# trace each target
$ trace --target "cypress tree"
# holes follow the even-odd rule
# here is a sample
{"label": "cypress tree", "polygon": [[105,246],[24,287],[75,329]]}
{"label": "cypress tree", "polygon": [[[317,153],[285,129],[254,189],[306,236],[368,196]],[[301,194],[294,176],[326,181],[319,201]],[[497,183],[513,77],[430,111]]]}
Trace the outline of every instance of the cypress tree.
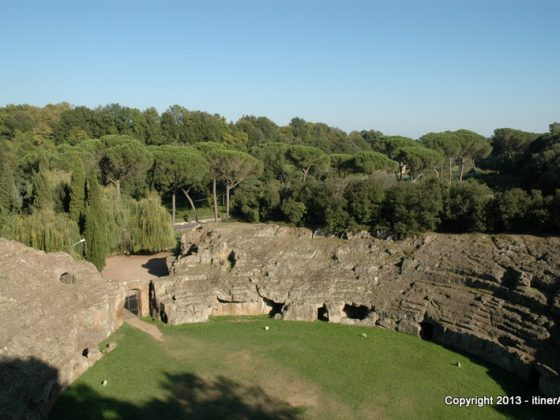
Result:
{"label": "cypress tree", "polygon": [[0,210],[4,209],[8,212],[12,207],[12,194],[14,186],[14,179],[11,171],[6,162],[0,160]]}
{"label": "cypress tree", "polygon": [[33,198],[32,200],[34,209],[46,209],[53,208],[54,204],[54,195],[52,190],[50,187],[48,180],[42,171],[33,173],[32,180]]}
{"label": "cypress tree", "polygon": [[106,225],[105,226],[106,218],[101,195],[102,193],[95,174],[96,173],[90,172],[87,178],[87,198],[84,219],[84,234],[86,241],[86,250],[85,255],[87,260],[91,262],[100,270],[104,267],[106,258],[108,254],[109,250]]}
{"label": "cypress tree", "polygon": [[85,172],[82,163],[78,162],[74,167],[72,173],[70,187],[70,197],[69,212],[71,220],[79,221],[83,216],[85,205],[85,189],[86,181]]}

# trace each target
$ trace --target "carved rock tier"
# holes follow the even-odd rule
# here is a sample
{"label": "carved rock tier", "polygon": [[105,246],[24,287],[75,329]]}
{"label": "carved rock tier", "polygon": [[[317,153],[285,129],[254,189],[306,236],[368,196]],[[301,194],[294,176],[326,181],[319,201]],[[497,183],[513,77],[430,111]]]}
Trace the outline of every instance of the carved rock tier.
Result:
{"label": "carved rock tier", "polygon": [[170,265],[171,276],[158,281],[154,288],[162,319],[173,324],[206,321],[210,315],[269,313],[285,320],[313,321],[319,319],[331,322],[381,327],[420,336],[490,361],[528,380],[537,381],[545,395],[560,395],[560,333],[560,239],[517,235],[463,235],[431,234],[400,242],[359,238],[347,240],[314,236],[310,230],[274,225],[227,224],[199,226],[182,237],[182,255]]}

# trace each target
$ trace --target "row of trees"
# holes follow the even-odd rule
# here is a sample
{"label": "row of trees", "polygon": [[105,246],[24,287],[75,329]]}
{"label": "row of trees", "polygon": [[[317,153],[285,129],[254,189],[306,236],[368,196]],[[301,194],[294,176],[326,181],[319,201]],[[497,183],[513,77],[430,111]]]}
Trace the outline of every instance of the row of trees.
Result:
{"label": "row of trees", "polygon": [[[427,134],[416,140],[400,136],[386,136],[375,130],[347,133],[323,124],[295,118],[283,128],[264,117],[247,116],[229,124],[223,117],[173,106],[160,115],[153,107],[145,111],[114,105],[92,109],[61,104],[40,108],[23,105],[0,108],[0,233],[44,250],[64,250],[85,256],[101,268],[106,254],[118,252],[158,251],[174,244],[169,221],[176,222],[178,202],[186,202],[197,219],[197,203],[212,207],[214,218],[218,218],[219,201],[223,201],[226,218],[231,214],[247,221],[283,221],[339,233],[356,228],[402,237],[428,230],[459,231],[520,231],[543,232],[560,230],[556,216],[560,183],[560,125],[551,123],[549,133],[538,134],[509,129],[497,129],[489,140],[467,129]],[[85,236],[86,249],[73,245]],[[162,199],[171,210],[170,217],[160,203]]]}

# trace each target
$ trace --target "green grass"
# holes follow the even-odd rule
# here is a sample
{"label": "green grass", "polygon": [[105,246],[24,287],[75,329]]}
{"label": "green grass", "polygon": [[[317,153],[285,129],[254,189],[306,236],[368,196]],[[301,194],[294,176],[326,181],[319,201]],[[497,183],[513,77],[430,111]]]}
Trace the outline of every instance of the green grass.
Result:
{"label": "green grass", "polygon": [[[408,419],[449,419],[548,418],[547,413],[524,406],[511,408],[493,406],[462,408],[445,406],[444,396],[529,395],[537,393],[518,379],[497,368],[414,337],[386,330],[335,325],[319,322],[312,323],[279,321],[262,317],[217,318],[203,324],[193,324],[173,327],[158,323],[164,335],[164,342],[157,342],[144,333],[124,324],[109,340],[118,342],[118,347],[108,354],[63,393],[54,408],[50,419],[128,419],[253,418],[266,419],[285,418],[350,419],[357,418]],[[104,387],[100,384],[105,378],[109,383]],[[367,338],[360,336],[365,331]]]}

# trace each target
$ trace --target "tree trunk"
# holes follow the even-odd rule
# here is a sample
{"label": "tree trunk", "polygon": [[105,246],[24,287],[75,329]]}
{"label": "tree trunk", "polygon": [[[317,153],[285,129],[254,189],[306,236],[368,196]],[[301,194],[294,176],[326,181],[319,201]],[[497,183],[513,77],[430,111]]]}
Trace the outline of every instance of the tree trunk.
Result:
{"label": "tree trunk", "polygon": [[460,173],[459,181],[461,181],[463,180],[464,166],[465,162],[465,158],[461,158],[461,162]]}
{"label": "tree trunk", "polygon": [[230,216],[230,193],[231,187],[226,185],[226,210],[227,218],[231,217]]}
{"label": "tree trunk", "polygon": [[213,180],[213,197],[214,215],[214,219],[217,223],[218,217],[218,213],[217,194],[217,181],[215,177]]}
{"label": "tree trunk", "polygon": [[185,196],[189,202],[194,214],[194,218],[197,223],[199,221],[196,208],[194,202],[190,196],[189,193],[190,189],[187,190],[183,189],[182,190]]}
{"label": "tree trunk", "polygon": [[302,183],[304,184],[306,181],[306,179],[308,175],[308,173],[310,169],[310,167],[307,168],[302,170],[303,172],[303,178]]}
{"label": "tree trunk", "polygon": [[452,179],[452,158],[449,158],[449,174],[448,183],[451,183]]}
{"label": "tree trunk", "polygon": [[176,222],[176,188],[174,185],[172,193],[172,220],[173,226]]}
{"label": "tree trunk", "polygon": [[119,198],[121,194],[120,181],[121,180],[117,180],[115,184],[116,184],[117,195]]}

